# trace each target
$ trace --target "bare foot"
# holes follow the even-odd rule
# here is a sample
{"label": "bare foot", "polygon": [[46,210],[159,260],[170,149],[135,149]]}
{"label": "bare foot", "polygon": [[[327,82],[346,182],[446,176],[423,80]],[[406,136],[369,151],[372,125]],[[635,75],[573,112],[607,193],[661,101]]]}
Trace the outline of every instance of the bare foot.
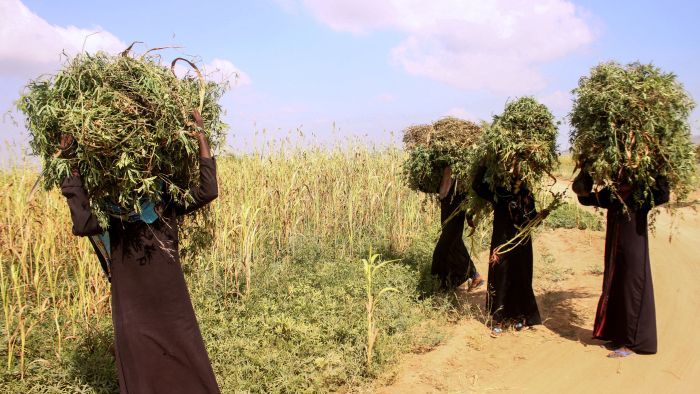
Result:
{"label": "bare foot", "polygon": [[468,291],[469,292],[480,287],[484,284],[484,280],[480,274],[477,274],[471,281],[468,286],[467,292]]}

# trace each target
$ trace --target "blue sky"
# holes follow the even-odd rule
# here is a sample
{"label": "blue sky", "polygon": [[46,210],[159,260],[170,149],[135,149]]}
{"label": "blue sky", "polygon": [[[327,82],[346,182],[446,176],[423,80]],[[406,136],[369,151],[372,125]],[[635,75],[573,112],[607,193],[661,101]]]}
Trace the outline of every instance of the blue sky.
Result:
{"label": "blue sky", "polygon": [[[570,92],[593,65],[606,60],[653,62],[665,70],[675,72],[694,98],[700,98],[700,28],[696,20],[700,12],[700,5],[692,1],[631,1],[501,0],[497,1],[439,0],[430,3],[416,0],[289,0],[169,2],[122,1],[118,2],[28,0],[0,0],[0,109],[5,114],[28,79],[56,69],[62,48],[72,53],[80,49],[85,36],[96,29],[102,32],[86,39],[88,50],[105,49],[113,52],[135,40],[146,42],[138,50],[167,45],[184,47],[162,53],[165,60],[183,54],[195,56],[203,65],[222,64],[227,71],[238,70],[242,76],[223,100],[231,130],[229,144],[240,150],[257,131],[266,130],[256,141],[277,137],[299,128],[319,141],[337,141],[356,134],[373,143],[399,139],[401,130],[409,124],[428,122],[448,114],[484,120],[501,111],[507,99],[526,94],[538,96],[561,120],[570,111]],[[26,133],[6,118],[0,125],[0,140],[26,141]],[[564,125],[560,131],[560,145],[565,146],[569,129]],[[700,134],[698,110],[693,115],[694,134]]]}

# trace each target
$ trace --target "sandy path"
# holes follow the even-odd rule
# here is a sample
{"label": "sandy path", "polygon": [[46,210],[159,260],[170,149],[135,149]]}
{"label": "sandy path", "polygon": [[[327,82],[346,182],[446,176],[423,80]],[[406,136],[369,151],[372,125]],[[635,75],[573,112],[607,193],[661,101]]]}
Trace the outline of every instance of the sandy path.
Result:
{"label": "sandy path", "polygon": [[[700,319],[700,214],[689,208],[683,208],[683,220],[676,219],[679,230],[674,232],[673,241],[669,244],[670,217],[663,212],[658,218],[656,235],[650,239],[651,255],[656,301],[659,353],[653,356],[636,355],[622,360],[606,359],[607,350],[590,338],[593,318],[601,286],[604,234],[562,229],[540,233],[535,241],[536,257],[535,288],[544,324],[533,331],[509,332],[496,339],[490,338],[488,329],[477,319],[465,319],[455,327],[451,337],[445,343],[429,353],[407,356],[391,379],[391,385],[376,389],[379,393],[488,392],[623,392],[697,392],[700,381],[700,340],[696,337]],[[482,291],[475,294],[464,295],[465,300],[481,307],[484,296]],[[483,264],[478,267],[485,272]]]}

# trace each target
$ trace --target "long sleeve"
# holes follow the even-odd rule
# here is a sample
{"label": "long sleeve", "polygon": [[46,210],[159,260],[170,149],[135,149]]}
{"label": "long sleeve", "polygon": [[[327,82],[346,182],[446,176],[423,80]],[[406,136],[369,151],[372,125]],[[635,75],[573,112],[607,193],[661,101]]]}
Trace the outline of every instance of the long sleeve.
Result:
{"label": "long sleeve", "polygon": [[494,192],[490,190],[489,186],[484,180],[484,176],[487,169],[483,166],[478,169],[477,174],[474,179],[472,183],[472,188],[476,193],[480,197],[490,202],[494,202]]}
{"label": "long sleeve", "polygon": [[578,198],[579,203],[586,206],[593,206],[607,209],[611,206],[613,199],[612,193],[609,188],[606,187],[596,193],[597,192],[590,192],[588,196],[579,195]]}
{"label": "long sleeve", "polygon": [[81,176],[71,176],[64,179],[61,185],[62,194],[66,197],[70,212],[73,225],[72,230],[73,234],[79,236],[86,236],[102,234],[103,232],[95,216],[90,209],[88,196],[83,186]]}
{"label": "long sleeve", "polygon": [[593,179],[587,171],[581,170],[575,179],[572,185],[572,190],[577,194],[579,203],[586,206],[593,206],[603,208],[609,208],[613,200],[611,191],[607,187],[597,192],[592,192],[593,184]]}
{"label": "long sleeve", "polygon": [[193,203],[185,204],[175,204],[175,211],[177,215],[182,215],[190,213],[204,206],[218,197],[218,187],[216,169],[216,164],[214,158],[208,158],[200,157],[200,180],[198,186],[189,190],[194,199]]}
{"label": "long sleeve", "polygon": [[572,190],[578,195],[585,195],[591,192],[593,185],[593,179],[589,173],[585,170],[581,170],[574,180],[572,186]]}
{"label": "long sleeve", "polygon": [[670,199],[670,186],[667,178],[661,176],[656,179],[655,185],[651,189],[651,194],[644,203],[644,208],[649,209],[667,203]]}

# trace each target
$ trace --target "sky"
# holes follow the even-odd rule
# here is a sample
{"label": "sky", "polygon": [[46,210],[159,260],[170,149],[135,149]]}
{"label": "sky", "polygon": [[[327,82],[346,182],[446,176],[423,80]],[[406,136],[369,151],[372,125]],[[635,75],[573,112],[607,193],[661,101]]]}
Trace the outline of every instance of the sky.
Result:
{"label": "sky", "polygon": [[[183,55],[195,59],[212,80],[228,80],[232,87],[222,100],[230,130],[227,143],[236,151],[302,131],[307,143],[337,143],[356,136],[373,145],[400,141],[402,129],[412,124],[426,123],[448,115],[474,120],[488,120],[502,111],[508,100],[531,94],[547,105],[560,121],[559,148],[568,147],[567,115],[571,108],[571,91],[595,64],[608,60],[652,62],[666,71],[673,71],[694,99],[700,98],[700,2],[686,1],[451,0],[333,0],[180,1],[154,2],[123,0],[118,2],[71,0],[0,0],[0,141],[12,141],[20,147],[27,144],[28,135],[13,104],[29,80],[55,72],[61,65],[61,53],[73,55],[82,51],[119,53],[135,40],[137,54],[158,46],[179,47],[161,51],[164,61]],[[691,121],[694,135],[700,134],[700,111],[694,110]]]}

